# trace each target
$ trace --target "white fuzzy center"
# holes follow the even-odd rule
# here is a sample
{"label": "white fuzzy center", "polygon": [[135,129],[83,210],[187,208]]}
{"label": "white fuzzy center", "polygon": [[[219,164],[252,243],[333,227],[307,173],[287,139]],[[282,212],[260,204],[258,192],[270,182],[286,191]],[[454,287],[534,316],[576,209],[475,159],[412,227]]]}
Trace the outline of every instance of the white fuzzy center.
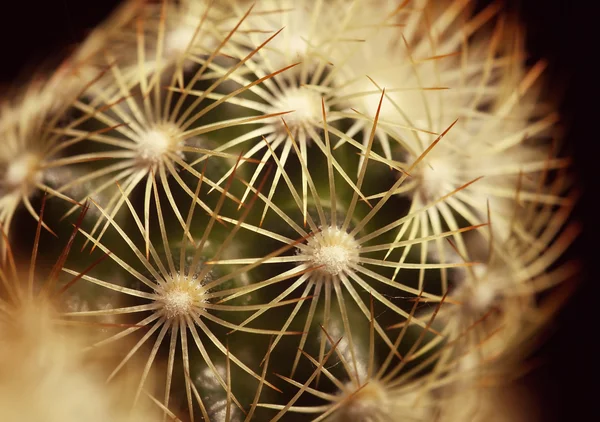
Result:
{"label": "white fuzzy center", "polygon": [[313,266],[320,267],[317,271],[334,276],[349,269],[350,265],[358,263],[359,251],[359,245],[349,234],[335,227],[329,227],[309,238],[307,244]]}
{"label": "white fuzzy center", "polygon": [[189,313],[191,309],[193,304],[193,300],[192,296],[189,292],[182,290],[175,290],[170,292],[165,296],[164,301],[164,308],[168,318],[171,318],[184,315]]}
{"label": "white fuzzy center", "polygon": [[201,289],[202,285],[194,278],[190,278],[178,274],[161,286],[160,290],[156,292],[161,296],[159,301],[162,305],[164,310],[165,316],[170,319],[192,314],[195,307],[205,302],[204,294]]}
{"label": "white fuzzy center", "polygon": [[303,36],[306,34],[300,34],[296,33],[296,35],[292,36],[289,41],[289,44],[286,52],[296,59],[301,59],[306,54],[307,50],[307,44]]}
{"label": "white fuzzy center", "polygon": [[18,157],[8,165],[4,178],[4,182],[11,190],[20,187],[25,187],[29,184],[34,184],[41,180],[41,175],[38,169],[39,164],[39,160],[34,154],[25,154],[19,157]]}
{"label": "white fuzzy center", "polygon": [[[194,27],[187,25],[182,25],[168,32],[165,38],[165,55],[168,57],[174,57],[185,52],[194,37],[195,29]],[[194,39],[198,40],[199,36]]]}
{"label": "white fuzzy center", "polygon": [[158,126],[151,129],[142,134],[139,138],[137,147],[139,160],[145,164],[154,165],[167,158],[169,153],[173,153],[182,156],[180,148],[181,142],[177,140],[177,135],[178,131],[175,127],[164,125],[166,126]]}
{"label": "white fuzzy center", "polygon": [[502,279],[496,271],[488,272],[488,267],[484,265],[473,266],[476,279],[468,281],[465,280],[465,284],[461,286],[458,295],[466,310],[470,312],[481,313],[487,312],[494,304],[498,299],[501,294]]}
{"label": "white fuzzy center", "polygon": [[449,193],[453,189],[456,178],[456,167],[460,163],[453,163],[450,154],[440,157],[436,157],[430,154],[421,165],[419,173],[420,179],[420,190],[426,201],[436,200]]}
{"label": "white fuzzy center", "polygon": [[472,286],[469,299],[469,305],[471,308],[481,312],[488,310],[495,300],[497,296],[497,292],[495,288],[491,285],[486,283],[481,283],[476,286]]}
{"label": "white fuzzy center", "polygon": [[[292,111],[283,117],[289,128],[294,131],[319,124],[322,119],[321,100],[321,96],[317,93],[307,88],[290,88],[276,106],[279,111]],[[329,110],[326,105],[326,112]],[[282,130],[286,129],[282,125]]]}

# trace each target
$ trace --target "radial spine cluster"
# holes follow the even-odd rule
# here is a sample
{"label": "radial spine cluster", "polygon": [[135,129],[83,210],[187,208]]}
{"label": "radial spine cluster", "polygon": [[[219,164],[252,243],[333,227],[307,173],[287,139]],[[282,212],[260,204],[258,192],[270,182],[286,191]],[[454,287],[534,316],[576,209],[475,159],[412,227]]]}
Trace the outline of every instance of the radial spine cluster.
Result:
{"label": "radial spine cluster", "polygon": [[571,213],[578,199],[569,157],[563,152],[558,107],[544,90],[546,61],[528,62],[523,27],[498,1],[450,0],[124,0],[106,20],[93,29],[58,67],[21,79],[30,81],[0,94],[0,415],[16,420],[199,421],[230,422],[274,421],[385,422],[531,421],[526,405],[512,406],[513,381],[525,373],[551,319],[558,313],[579,274],[579,266],[565,257],[581,230]]}
{"label": "radial spine cluster", "polygon": [[312,256],[312,264],[317,267],[317,271],[332,276],[336,276],[340,273],[349,271],[351,265],[358,263],[359,244],[347,233],[342,231],[336,227],[327,227],[310,238],[307,242],[308,249],[307,253]]}

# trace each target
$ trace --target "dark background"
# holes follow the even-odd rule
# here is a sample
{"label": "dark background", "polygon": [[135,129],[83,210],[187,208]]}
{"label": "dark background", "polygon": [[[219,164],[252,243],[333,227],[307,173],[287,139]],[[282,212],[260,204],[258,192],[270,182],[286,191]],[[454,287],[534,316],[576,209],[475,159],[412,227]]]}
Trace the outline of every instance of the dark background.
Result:
{"label": "dark background", "polygon": [[[527,45],[533,59],[544,57],[550,61],[548,89],[564,94],[561,109],[567,134],[567,147],[573,155],[580,186],[584,192],[575,217],[583,222],[584,232],[570,252],[571,257],[582,259],[584,266],[584,273],[578,290],[553,324],[551,335],[536,356],[542,363],[521,382],[539,392],[542,421],[564,421],[590,417],[597,413],[600,388],[597,358],[600,343],[598,317],[600,292],[594,266],[600,265],[600,217],[599,178],[596,172],[600,167],[600,154],[598,129],[600,125],[600,69],[593,63],[600,51],[597,34],[600,27],[593,2],[568,0],[505,0],[511,9],[518,12],[527,29]],[[7,86],[27,80],[26,76],[47,58],[63,55],[118,4],[119,0],[53,0],[36,2],[8,0],[2,9],[0,21],[0,99]]]}

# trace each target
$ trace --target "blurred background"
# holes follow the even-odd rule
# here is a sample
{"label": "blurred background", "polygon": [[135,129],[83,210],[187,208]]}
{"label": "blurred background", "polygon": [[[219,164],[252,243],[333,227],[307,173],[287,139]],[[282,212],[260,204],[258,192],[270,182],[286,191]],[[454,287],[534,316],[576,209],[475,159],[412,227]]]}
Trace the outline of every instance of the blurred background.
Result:
{"label": "blurred background", "polygon": [[[597,17],[595,2],[564,0],[505,0],[510,10],[518,13],[526,28],[527,44],[532,60],[545,57],[550,63],[547,75],[550,94],[562,95],[561,108],[568,152],[574,156],[574,166],[583,194],[574,216],[584,224],[583,235],[569,252],[571,258],[579,258],[583,261],[584,271],[578,289],[549,329],[546,341],[534,357],[536,365],[520,382],[520,387],[537,393],[538,399],[538,421],[564,421],[590,417],[597,408],[597,382],[600,378],[598,351],[600,342],[595,335],[600,323],[597,314],[600,293],[598,271],[600,246],[600,178],[598,174],[600,163],[600,89],[600,70],[595,63],[599,52],[597,31],[600,26]],[[30,73],[42,64],[52,65],[59,62],[61,58],[118,4],[118,0],[54,0],[43,2],[9,1],[3,2],[0,30],[0,100],[10,85],[27,81]],[[483,6],[491,2],[486,0],[477,2]]]}

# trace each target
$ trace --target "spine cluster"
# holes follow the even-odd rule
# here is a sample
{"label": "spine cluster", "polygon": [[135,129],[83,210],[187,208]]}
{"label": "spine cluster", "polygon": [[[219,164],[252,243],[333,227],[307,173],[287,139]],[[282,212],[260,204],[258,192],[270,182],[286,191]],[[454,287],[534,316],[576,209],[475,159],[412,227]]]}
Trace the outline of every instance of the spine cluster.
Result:
{"label": "spine cluster", "polygon": [[556,128],[559,118],[543,92],[544,61],[527,66],[522,31],[497,1],[478,11],[470,0],[260,0],[254,3],[243,0],[125,0],[110,18],[92,31],[64,64],[0,100],[0,413],[19,420],[88,420],[275,421],[528,421],[526,412],[513,413],[506,392],[525,367],[537,337],[559,308],[578,269],[562,257],[580,231],[570,216],[577,196]]}

